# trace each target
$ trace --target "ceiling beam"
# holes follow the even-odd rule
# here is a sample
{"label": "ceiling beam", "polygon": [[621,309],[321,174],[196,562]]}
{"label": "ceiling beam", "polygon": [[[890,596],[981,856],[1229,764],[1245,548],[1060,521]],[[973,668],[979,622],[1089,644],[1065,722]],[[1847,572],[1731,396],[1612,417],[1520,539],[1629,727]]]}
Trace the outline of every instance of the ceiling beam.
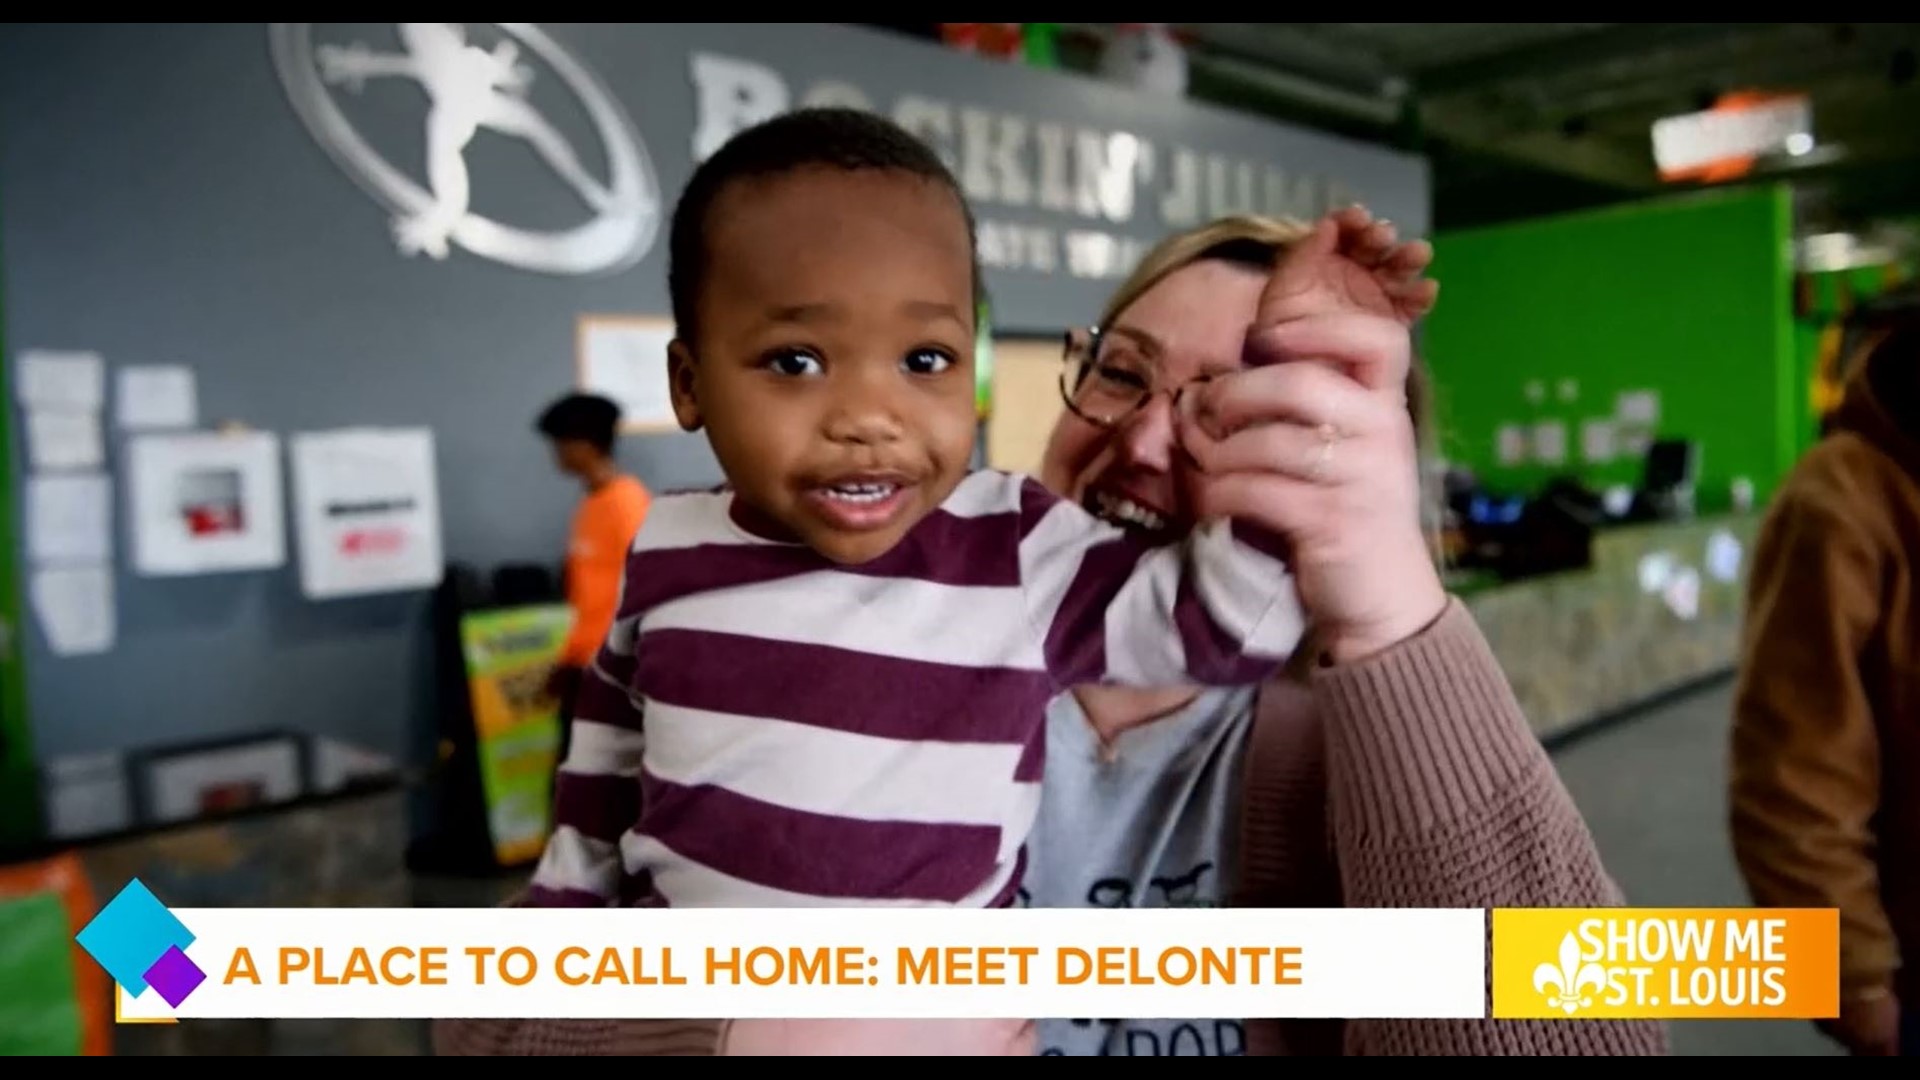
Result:
{"label": "ceiling beam", "polygon": [[[1625,192],[1638,192],[1659,187],[1649,148],[1635,154],[1596,138],[1568,139],[1555,132],[1516,132],[1468,107],[1422,104],[1419,108],[1420,133],[1466,151],[1564,175]],[[1269,64],[1257,63],[1201,45],[1194,49],[1189,61],[1212,76],[1311,110],[1330,111],[1374,127],[1382,141],[1399,143],[1407,102],[1385,94],[1370,94],[1327,83]]]}
{"label": "ceiling beam", "polygon": [[[1383,57],[1366,53],[1338,55],[1308,34],[1289,27],[1203,24],[1193,27],[1192,63],[1212,79],[1243,88],[1276,107],[1308,115],[1337,116],[1371,130],[1380,141],[1407,146],[1409,111],[1417,117],[1417,137],[1435,140],[1470,154],[1568,177],[1631,196],[1666,190],[1652,156],[1651,133],[1566,135],[1560,130],[1557,115],[1520,120],[1477,93],[1502,83],[1549,80],[1572,69],[1604,69],[1648,57],[1719,44],[1744,52],[1765,47],[1743,39],[1766,24],[1622,24],[1520,48],[1500,55],[1428,69],[1414,76],[1410,102],[1407,83],[1383,66]],[[1724,71],[1725,58],[1709,66]]]}
{"label": "ceiling beam", "polygon": [[1769,89],[1806,92],[1814,98],[1817,113],[1833,108],[1889,111],[1890,105],[1882,99],[1892,91],[1887,78],[1895,52],[1920,45],[1920,35],[1908,28],[1890,28],[1847,46],[1821,40],[1802,27],[1781,30],[1766,39],[1748,39],[1744,47],[1661,54],[1639,65],[1624,62],[1587,68],[1564,80],[1544,76],[1530,85],[1529,92],[1538,97],[1540,122],[1553,123],[1578,115],[1603,124],[1616,112],[1648,122],[1660,116],[1695,111],[1697,93],[1719,89]]}
{"label": "ceiling beam", "polygon": [[1376,94],[1369,94],[1330,84],[1267,64],[1255,63],[1236,56],[1219,54],[1207,49],[1190,53],[1189,63],[1210,75],[1312,110],[1327,111],[1385,129],[1399,122],[1402,115],[1402,102]]}
{"label": "ceiling beam", "polygon": [[1627,193],[1659,189],[1661,183],[1651,154],[1651,134],[1646,145],[1636,151],[1599,137],[1569,137],[1554,129],[1514,132],[1470,108],[1424,103],[1419,108],[1424,134],[1467,151],[1590,182]]}
{"label": "ceiling beam", "polygon": [[1416,92],[1424,98],[1455,95],[1510,81],[1539,77],[1673,48],[1725,39],[1759,30],[1777,28],[1777,24],[1657,24],[1625,23],[1528,46],[1492,56],[1439,66],[1412,73]]}
{"label": "ceiling beam", "polygon": [[1270,69],[1278,69],[1323,86],[1355,94],[1379,96],[1391,93],[1394,86],[1405,81],[1378,56],[1361,50],[1333,48],[1291,24],[1257,24],[1208,23],[1204,24],[1173,24],[1190,41],[1190,52],[1204,52],[1207,56]]}

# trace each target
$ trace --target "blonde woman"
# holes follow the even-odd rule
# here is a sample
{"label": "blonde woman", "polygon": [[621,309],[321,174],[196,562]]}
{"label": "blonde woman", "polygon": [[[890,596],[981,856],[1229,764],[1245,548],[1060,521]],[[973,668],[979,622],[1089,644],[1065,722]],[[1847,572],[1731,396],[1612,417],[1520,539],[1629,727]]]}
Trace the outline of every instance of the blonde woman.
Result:
{"label": "blonde woman", "polygon": [[[1035,906],[1606,906],[1620,902],[1582,820],[1523,716],[1469,613],[1443,590],[1423,525],[1420,456],[1427,394],[1403,321],[1346,312],[1258,328],[1254,310],[1279,255],[1310,235],[1297,223],[1245,217],[1225,219],[1162,241],[1116,291],[1096,327],[1069,335],[1061,384],[1066,407],[1052,434],[1041,474],[1046,485],[1137,529],[1177,535],[1208,509],[1188,500],[1173,436],[1176,396],[1217,415],[1290,415],[1244,454],[1300,463],[1289,479],[1221,481],[1285,484],[1298,515],[1288,539],[1316,644],[1284,679],[1253,689],[1083,687],[1053,703],[1041,828],[1032,845],[1026,901]],[[1041,1052],[1062,1055],[1665,1054],[1662,1026],[1611,1022],[1382,1021],[1257,1022],[1225,1017],[1207,1021],[1054,1020],[1042,1025]],[[1372,249],[1413,276],[1431,257],[1426,244],[1397,244],[1391,224],[1372,222]],[[1195,447],[1194,463],[1205,474],[1232,468],[1228,444]],[[1434,298],[1426,292],[1401,297],[1403,315],[1418,316]],[[1244,356],[1319,360],[1242,369]]]}

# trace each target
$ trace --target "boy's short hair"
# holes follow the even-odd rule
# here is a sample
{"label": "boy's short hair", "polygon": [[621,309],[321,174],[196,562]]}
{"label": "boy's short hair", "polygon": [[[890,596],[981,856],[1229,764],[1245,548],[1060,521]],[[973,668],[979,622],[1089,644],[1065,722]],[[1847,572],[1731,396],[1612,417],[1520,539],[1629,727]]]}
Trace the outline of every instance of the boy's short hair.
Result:
{"label": "boy's short hair", "polygon": [[668,284],[676,331],[684,341],[696,335],[697,303],[706,268],[705,224],[712,207],[729,184],[743,179],[773,176],[809,167],[892,170],[933,181],[951,190],[966,220],[975,302],[982,293],[973,215],[955,177],[928,144],[884,117],[862,110],[837,107],[814,107],[789,112],[740,132],[698,166],[679,198],[670,227]]}
{"label": "boy's short hair", "polygon": [[536,424],[540,433],[552,440],[576,440],[589,443],[604,453],[611,453],[616,439],[621,410],[616,403],[604,397],[588,394],[571,394],[554,402],[543,411]]}

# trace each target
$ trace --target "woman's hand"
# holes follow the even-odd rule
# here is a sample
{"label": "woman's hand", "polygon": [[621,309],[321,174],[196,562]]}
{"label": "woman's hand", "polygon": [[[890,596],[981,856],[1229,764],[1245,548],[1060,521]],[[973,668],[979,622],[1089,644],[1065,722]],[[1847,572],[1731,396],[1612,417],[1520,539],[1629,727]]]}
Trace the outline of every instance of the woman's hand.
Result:
{"label": "woman's hand", "polygon": [[1240,517],[1286,536],[1301,598],[1336,663],[1371,655],[1416,634],[1439,616],[1448,601],[1420,523],[1420,464],[1405,391],[1412,350],[1408,324],[1433,301],[1433,283],[1416,280],[1431,252],[1395,245],[1390,231],[1358,211],[1332,218],[1281,262],[1265,292],[1247,342],[1247,369],[1208,383],[1183,400],[1180,437],[1198,475],[1190,490],[1198,517]]}

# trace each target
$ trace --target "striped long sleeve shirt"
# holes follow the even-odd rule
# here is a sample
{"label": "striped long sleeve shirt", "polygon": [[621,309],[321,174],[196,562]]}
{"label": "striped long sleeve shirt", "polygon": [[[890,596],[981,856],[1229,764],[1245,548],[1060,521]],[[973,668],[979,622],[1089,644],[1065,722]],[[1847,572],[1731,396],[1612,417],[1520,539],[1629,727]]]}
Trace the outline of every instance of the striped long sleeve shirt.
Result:
{"label": "striped long sleeve shirt", "polygon": [[1252,683],[1272,673],[1302,636],[1302,614],[1272,538],[1229,521],[1206,525],[1175,546],[1150,546],[1019,475],[976,471],[886,555],[860,566],[836,565],[803,545],[766,540],[738,523],[729,491],[659,497],[631,549],[615,622],[578,694],[569,756],[556,774],[556,827],[534,876],[531,903],[549,906],[655,905],[729,907],[905,905],[982,907],[1009,905],[1020,882],[1026,841],[1038,809],[1048,702],[1066,687],[1091,683],[1149,686]]}

